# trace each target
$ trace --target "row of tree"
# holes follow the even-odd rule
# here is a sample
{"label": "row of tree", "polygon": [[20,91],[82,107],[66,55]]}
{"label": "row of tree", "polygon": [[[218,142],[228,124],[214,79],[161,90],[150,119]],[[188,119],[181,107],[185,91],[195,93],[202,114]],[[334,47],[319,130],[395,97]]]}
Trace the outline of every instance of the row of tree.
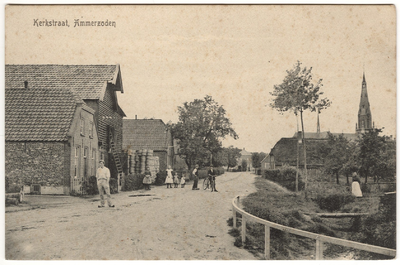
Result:
{"label": "row of tree", "polygon": [[396,141],[385,135],[380,135],[383,129],[374,129],[365,133],[357,141],[350,141],[342,135],[337,136],[329,134],[329,140],[318,149],[323,159],[325,172],[336,177],[336,180],[339,185],[339,175],[345,175],[348,183],[349,177],[354,172],[358,172],[365,180],[366,184],[369,177],[373,177],[375,182],[379,182],[380,180],[391,181],[395,180],[396,170]]}

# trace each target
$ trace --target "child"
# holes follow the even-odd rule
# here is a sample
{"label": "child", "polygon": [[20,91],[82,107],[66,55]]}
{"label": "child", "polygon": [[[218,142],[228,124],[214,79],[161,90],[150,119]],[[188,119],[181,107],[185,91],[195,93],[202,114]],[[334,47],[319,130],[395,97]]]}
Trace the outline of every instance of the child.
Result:
{"label": "child", "polygon": [[181,188],[184,188],[185,186],[185,176],[183,175],[182,174],[180,182],[181,186]]}
{"label": "child", "polygon": [[167,188],[172,188],[173,179],[171,166],[168,166],[168,167],[167,171],[166,169],[167,175],[165,182],[167,184]]}
{"label": "child", "polygon": [[175,172],[174,173],[174,180],[173,178],[174,184],[174,188],[178,188],[179,182],[178,174]]}
{"label": "child", "polygon": [[150,186],[151,184],[151,173],[148,168],[146,168],[145,175],[145,177],[143,179],[144,189],[147,190],[151,190]]}

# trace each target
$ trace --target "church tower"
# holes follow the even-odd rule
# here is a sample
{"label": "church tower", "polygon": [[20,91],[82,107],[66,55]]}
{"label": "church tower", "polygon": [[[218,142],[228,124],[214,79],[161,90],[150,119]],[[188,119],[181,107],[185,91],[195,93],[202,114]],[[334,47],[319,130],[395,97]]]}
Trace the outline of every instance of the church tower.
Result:
{"label": "church tower", "polygon": [[368,101],[367,85],[365,79],[365,74],[363,73],[362,89],[358,114],[358,124],[356,124],[356,130],[357,134],[360,134],[365,133],[373,129],[372,118],[371,114],[369,100]]}

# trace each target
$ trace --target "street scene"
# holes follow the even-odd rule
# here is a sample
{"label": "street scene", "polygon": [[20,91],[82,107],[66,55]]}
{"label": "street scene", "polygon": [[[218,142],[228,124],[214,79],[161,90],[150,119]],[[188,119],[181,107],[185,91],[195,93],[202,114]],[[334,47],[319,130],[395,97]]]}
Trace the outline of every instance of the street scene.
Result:
{"label": "street scene", "polygon": [[[233,245],[234,238],[228,234],[227,220],[232,217],[231,199],[238,194],[246,195],[254,191],[254,175],[248,172],[230,173],[217,177],[219,193],[212,193],[208,190],[191,191],[191,187],[168,189],[163,186],[153,188],[149,191],[122,192],[112,196],[113,202],[118,207],[97,209],[99,202],[98,196],[94,196],[82,198],[70,197],[43,196],[39,198],[27,198],[29,206],[23,208],[11,207],[6,208],[6,241],[10,243],[6,246],[7,259],[20,260],[145,260],[238,260],[242,259],[255,260],[255,256],[243,249],[239,249]],[[55,228],[48,232],[50,226]]]}
{"label": "street scene", "polygon": [[396,90],[396,10],[394,5],[5,5],[4,131],[4,135],[5,261],[70,260],[355,260],[396,260]]}

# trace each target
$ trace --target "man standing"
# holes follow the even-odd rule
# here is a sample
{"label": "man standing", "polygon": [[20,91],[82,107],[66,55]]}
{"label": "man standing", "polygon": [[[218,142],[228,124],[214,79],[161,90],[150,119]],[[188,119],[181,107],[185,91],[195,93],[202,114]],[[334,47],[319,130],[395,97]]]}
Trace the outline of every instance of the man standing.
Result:
{"label": "man standing", "polygon": [[212,165],[211,164],[209,171],[208,170],[208,175],[210,180],[211,188],[211,192],[216,191],[214,192],[219,192],[216,189],[216,174],[214,170]]}
{"label": "man standing", "polygon": [[99,162],[100,166],[97,170],[96,175],[97,183],[101,201],[101,205],[97,206],[100,208],[104,207],[105,203],[104,198],[104,193],[106,193],[107,197],[108,206],[110,207],[114,207],[111,202],[110,189],[109,184],[110,176],[110,172],[108,168],[104,166],[104,160],[100,160]]}
{"label": "man standing", "polygon": [[192,188],[192,190],[199,190],[199,188],[197,188],[198,182],[198,169],[199,165],[198,167],[197,163],[192,173],[194,178],[194,182]]}

